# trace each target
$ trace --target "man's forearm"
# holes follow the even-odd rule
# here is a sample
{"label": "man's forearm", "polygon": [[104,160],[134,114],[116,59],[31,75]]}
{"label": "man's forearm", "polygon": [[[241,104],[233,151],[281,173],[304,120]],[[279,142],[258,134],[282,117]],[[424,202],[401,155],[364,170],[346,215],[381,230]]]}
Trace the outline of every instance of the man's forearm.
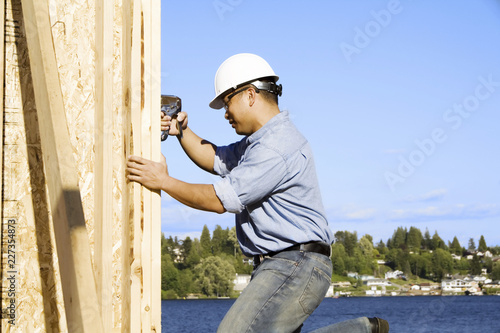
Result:
{"label": "man's forearm", "polygon": [[162,183],[162,190],[167,193],[175,199],[184,204],[195,209],[220,213],[224,213],[226,210],[217,196],[213,185],[209,184],[190,184],[168,176],[168,178]]}
{"label": "man's forearm", "polygon": [[217,148],[217,146],[203,139],[198,136],[188,127],[183,131],[183,138],[178,137],[180,143],[183,149],[190,159],[198,166],[204,170],[214,174],[213,168],[215,156],[215,152]]}

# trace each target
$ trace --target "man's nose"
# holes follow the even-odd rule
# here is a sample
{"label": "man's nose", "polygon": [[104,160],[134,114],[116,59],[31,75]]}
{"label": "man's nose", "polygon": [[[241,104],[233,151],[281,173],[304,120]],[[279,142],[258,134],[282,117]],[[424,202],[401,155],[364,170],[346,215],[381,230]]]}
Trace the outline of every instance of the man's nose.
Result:
{"label": "man's nose", "polygon": [[228,112],[226,111],[224,115],[225,119],[228,120]]}

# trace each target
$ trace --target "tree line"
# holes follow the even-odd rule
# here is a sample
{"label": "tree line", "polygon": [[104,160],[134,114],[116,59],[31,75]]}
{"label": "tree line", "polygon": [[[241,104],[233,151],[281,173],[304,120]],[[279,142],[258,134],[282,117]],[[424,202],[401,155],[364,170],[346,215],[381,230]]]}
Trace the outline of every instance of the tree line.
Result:
{"label": "tree line", "polygon": [[200,239],[187,237],[183,240],[162,235],[161,245],[162,259],[162,298],[169,298],[185,297],[191,294],[208,297],[233,297],[233,281],[236,274],[251,274],[253,266],[245,262],[237,241],[235,227],[223,229],[218,224],[211,235],[208,226],[204,225]]}
{"label": "tree line", "polygon": [[[407,276],[421,277],[439,282],[448,274],[464,274],[479,275],[484,268],[493,280],[500,280],[500,262],[493,262],[491,257],[479,256],[478,252],[490,251],[494,257],[500,253],[500,246],[488,247],[483,236],[481,236],[477,247],[473,238],[469,239],[467,247],[463,247],[455,236],[451,242],[444,242],[436,231],[431,237],[427,228],[423,234],[417,227],[399,227],[385,243],[382,239],[374,245],[372,236],[367,234],[358,239],[357,232],[339,231],[335,233],[335,241],[332,248],[333,279],[355,272],[383,278],[385,273],[390,270],[400,270]],[[236,274],[251,274],[253,267],[242,254],[237,241],[235,227],[223,229],[218,224],[211,235],[208,226],[204,225],[200,239],[187,237],[183,240],[162,235],[162,298],[186,297],[191,294],[203,297],[225,297],[238,296],[233,294],[233,281]],[[465,255],[473,255],[471,260],[466,259]]]}

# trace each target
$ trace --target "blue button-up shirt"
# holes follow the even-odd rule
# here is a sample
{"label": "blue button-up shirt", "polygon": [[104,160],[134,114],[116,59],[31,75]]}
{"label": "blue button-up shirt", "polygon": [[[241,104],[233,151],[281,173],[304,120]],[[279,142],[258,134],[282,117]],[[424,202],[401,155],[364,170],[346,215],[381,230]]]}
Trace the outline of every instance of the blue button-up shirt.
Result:
{"label": "blue button-up shirt", "polygon": [[328,225],[323,206],[312,153],[309,143],[291,122],[287,112],[282,112],[270,120],[261,128],[250,136],[228,146],[218,147],[213,170],[223,178],[213,185],[217,195],[228,212],[236,213],[236,230],[242,253],[248,256],[280,251],[296,244],[319,241],[331,244],[333,240],[333,233]]}

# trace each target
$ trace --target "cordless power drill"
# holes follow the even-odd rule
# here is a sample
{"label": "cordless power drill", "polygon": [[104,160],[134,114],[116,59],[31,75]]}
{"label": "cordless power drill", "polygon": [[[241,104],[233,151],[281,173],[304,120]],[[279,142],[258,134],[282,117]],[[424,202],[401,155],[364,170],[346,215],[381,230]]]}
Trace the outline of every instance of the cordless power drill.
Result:
{"label": "cordless power drill", "polygon": [[[169,116],[173,119],[177,117],[178,113],[181,112],[181,100],[179,97],[171,95],[161,95],[161,112],[165,115]],[[165,141],[168,137],[168,130],[166,130],[161,132],[161,141]],[[183,132],[182,127],[177,123],[181,139],[183,136]]]}

